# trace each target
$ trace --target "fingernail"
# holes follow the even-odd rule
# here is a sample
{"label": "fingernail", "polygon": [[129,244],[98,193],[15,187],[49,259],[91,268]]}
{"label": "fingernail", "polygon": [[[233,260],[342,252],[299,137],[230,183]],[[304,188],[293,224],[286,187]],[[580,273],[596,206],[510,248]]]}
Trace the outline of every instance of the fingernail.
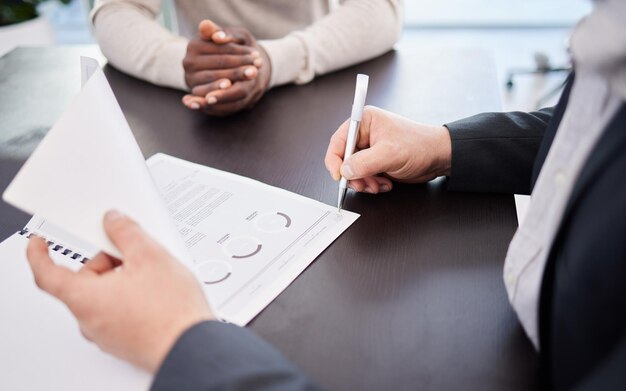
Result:
{"label": "fingernail", "polygon": [[198,110],[200,107],[200,106],[197,102],[193,102],[190,104],[190,108],[194,110]]}
{"label": "fingernail", "polygon": [[255,50],[251,52],[251,55],[254,57],[259,57],[260,55],[259,51]]}
{"label": "fingernail", "polygon": [[246,68],[244,72],[245,76],[249,77],[253,77],[255,73],[255,70],[252,68]]}
{"label": "fingernail", "polygon": [[382,192],[386,192],[390,191],[390,187],[387,185],[381,185],[379,189],[381,193]]}
{"label": "fingernail", "polygon": [[215,104],[217,102],[217,98],[213,96],[209,96],[205,99],[207,99],[207,103],[210,105]]}
{"label": "fingernail", "polygon": [[116,210],[111,210],[107,212],[106,213],[104,217],[104,218],[106,222],[111,223],[124,217],[124,215],[120,212]]}
{"label": "fingernail", "polygon": [[368,187],[365,187],[364,192],[367,193],[372,194],[374,193],[372,187],[371,189],[368,185]]}
{"label": "fingernail", "polygon": [[351,179],[354,177],[354,173],[353,170],[349,164],[345,164],[340,167],[341,174],[342,176],[347,179]]}
{"label": "fingernail", "polygon": [[253,63],[256,67],[261,67],[263,64],[263,60],[260,58],[258,58],[254,60]]}
{"label": "fingernail", "polygon": [[351,184],[348,184],[348,188],[353,190],[356,191],[358,190]]}
{"label": "fingernail", "polygon": [[222,40],[226,38],[226,33],[223,31],[218,31],[212,35],[212,38],[215,39]]}
{"label": "fingernail", "polygon": [[230,87],[231,83],[229,80],[223,80],[225,81],[221,81],[219,85],[220,89],[225,89],[229,87]]}

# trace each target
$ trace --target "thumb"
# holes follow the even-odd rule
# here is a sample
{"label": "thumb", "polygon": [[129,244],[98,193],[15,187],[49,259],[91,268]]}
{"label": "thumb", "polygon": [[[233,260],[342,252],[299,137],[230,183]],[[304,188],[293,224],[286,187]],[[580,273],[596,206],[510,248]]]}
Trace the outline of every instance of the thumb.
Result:
{"label": "thumb", "polygon": [[240,44],[245,43],[245,38],[241,37],[238,31],[236,36],[232,33],[237,30],[228,28],[224,29],[214,22],[210,20],[206,19],[201,21],[199,25],[199,32],[200,38],[206,41],[211,41],[218,45],[230,43],[235,42]]}
{"label": "thumb", "polygon": [[392,165],[392,155],[388,147],[383,144],[378,144],[369,148],[356,152],[345,161],[340,170],[343,177],[349,180],[358,179],[375,175],[389,171]]}
{"label": "thumb", "polygon": [[[255,44],[256,41],[254,37],[247,29],[241,28],[227,28],[223,29],[227,37],[223,38],[229,42],[234,42],[239,44],[251,46]],[[217,44],[222,43],[216,41]],[[226,44],[227,42],[222,42]]]}
{"label": "thumb", "polygon": [[226,34],[220,26],[211,20],[205,19],[200,22],[198,27],[199,29],[199,34],[201,38],[206,41],[213,41],[218,44],[223,43],[222,40],[226,39]]}
{"label": "thumb", "polygon": [[141,228],[135,221],[115,210],[110,210],[105,215],[103,224],[106,233],[109,238],[122,254],[124,262],[134,262],[145,257],[136,255],[145,254],[147,249],[151,249],[155,244],[151,239]]}

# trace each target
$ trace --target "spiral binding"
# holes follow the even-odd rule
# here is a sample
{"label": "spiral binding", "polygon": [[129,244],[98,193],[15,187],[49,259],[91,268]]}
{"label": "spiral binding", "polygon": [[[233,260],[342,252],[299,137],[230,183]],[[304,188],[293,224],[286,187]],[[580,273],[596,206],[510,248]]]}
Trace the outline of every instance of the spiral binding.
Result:
{"label": "spiral binding", "polygon": [[30,232],[27,227],[17,232],[20,235],[29,238],[34,235],[41,237],[46,241],[51,250],[57,252],[74,260],[78,260],[83,264],[89,260],[88,258],[68,248],[49,240],[46,238],[36,233]]}

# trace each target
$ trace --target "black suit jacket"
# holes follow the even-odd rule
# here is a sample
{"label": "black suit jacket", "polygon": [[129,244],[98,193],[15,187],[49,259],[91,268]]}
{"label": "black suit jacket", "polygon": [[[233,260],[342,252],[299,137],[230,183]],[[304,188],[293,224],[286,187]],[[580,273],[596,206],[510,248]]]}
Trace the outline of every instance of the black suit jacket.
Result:
{"label": "black suit jacket", "polygon": [[[546,387],[559,390],[576,388],[587,389],[626,389],[626,107],[622,107],[602,136],[578,179],[548,261],[541,290],[540,319],[541,364]],[[531,113],[485,113],[449,124],[452,141],[452,170],[448,186],[453,190],[517,193],[529,193],[542,166],[564,112],[569,94],[568,86],[558,107]],[[164,390],[253,389],[316,389],[315,385],[276,350],[247,330],[215,322],[204,322],[193,327],[180,338],[162,365],[153,384],[153,389]]]}
{"label": "black suit jacket", "polygon": [[[615,117],[611,120],[587,161],[576,183],[548,259],[541,287],[539,318],[541,368],[544,385],[550,389],[626,389],[626,105],[622,105]],[[526,194],[532,189],[552,143],[566,107],[573,78],[568,83],[559,104],[553,109],[546,109],[535,113],[483,114],[447,125],[451,133],[453,157],[449,187],[456,190],[491,191]]]}

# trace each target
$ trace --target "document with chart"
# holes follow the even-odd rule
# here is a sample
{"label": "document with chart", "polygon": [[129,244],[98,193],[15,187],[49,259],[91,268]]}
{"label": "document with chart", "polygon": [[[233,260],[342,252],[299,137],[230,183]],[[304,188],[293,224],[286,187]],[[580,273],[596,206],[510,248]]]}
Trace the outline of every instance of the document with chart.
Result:
{"label": "document with chart", "polygon": [[[149,171],[172,219],[175,229],[191,255],[192,264],[210,302],[221,319],[240,325],[245,325],[277,296],[327,247],[358,218],[357,214],[344,210],[339,213],[336,208],[254,180],[158,153],[147,161]],[[97,253],[97,248],[70,234],[40,216],[35,216],[22,232],[23,236],[35,233],[48,239],[52,251],[64,254],[77,262],[85,261]]]}
{"label": "document with chart", "polygon": [[108,210],[116,209],[132,218],[161,245],[194,272],[206,291],[207,297],[217,316],[239,325],[245,325],[281,292],[326,248],[357,219],[358,215],[345,210],[339,213],[335,207],[247,178],[158,153],[146,161],[102,71],[94,60],[82,58],[83,88],[29,158],[2,196],[7,202],[35,216],[22,233],[28,235],[35,231],[49,240],[51,251],[62,252],[79,263],[100,250],[119,258],[119,251],[108,238],[102,227],[102,218]]}
{"label": "document with chart", "polygon": [[345,210],[340,213],[333,207],[256,181],[158,153],[147,161],[149,170],[176,225],[177,230],[190,252],[199,277],[214,308],[222,318],[236,324],[243,325],[248,322],[295,279],[316,257],[356,220],[357,214]]}

